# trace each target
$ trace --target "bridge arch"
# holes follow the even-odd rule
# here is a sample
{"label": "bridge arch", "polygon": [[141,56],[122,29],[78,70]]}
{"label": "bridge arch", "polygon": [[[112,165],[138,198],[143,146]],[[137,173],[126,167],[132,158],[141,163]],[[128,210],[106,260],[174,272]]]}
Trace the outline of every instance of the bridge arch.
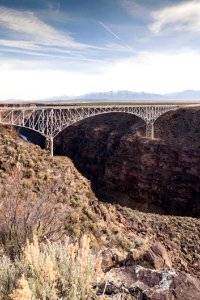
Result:
{"label": "bridge arch", "polygon": [[70,122],[72,123],[67,123],[63,125],[62,129],[54,135],[54,138],[64,130],[68,127],[79,122],[90,118],[93,117],[101,115],[116,113],[123,113],[136,116],[137,117],[143,121],[144,121],[145,125],[146,124],[144,119],[137,115],[132,113],[119,111],[117,112],[113,112],[114,111],[110,112],[102,112],[98,113],[82,118],[75,121]]}
{"label": "bridge arch", "polygon": [[53,139],[62,131],[69,126],[77,122],[90,117],[103,114],[123,112],[134,115],[142,119],[146,125],[146,137],[153,139],[154,137],[154,123],[160,116],[169,111],[179,108],[179,106],[173,105],[148,105],[140,104],[142,105],[130,104],[93,104],[71,105],[63,107],[37,107],[33,108],[29,107],[5,108],[0,109],[0,123],[13,125],[15,126],[27,128],[37,132],[44,136],[50,145],[50,152],[53,156]]}

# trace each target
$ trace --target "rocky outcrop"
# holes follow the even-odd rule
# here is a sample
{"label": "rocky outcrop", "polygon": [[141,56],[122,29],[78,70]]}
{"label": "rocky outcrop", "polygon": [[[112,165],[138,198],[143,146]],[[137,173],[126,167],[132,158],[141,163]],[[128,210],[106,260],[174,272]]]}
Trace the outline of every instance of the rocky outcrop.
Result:
{"label": "rocky outcrop", "polygon": [[[173,299],[182,300],[198,300],[200,293],[200,280],[196,277],[175,269],[171,268],[171,262],[166,249],[162,244],[156,243],[151,246],[140,258],[140,264],[138,264],[138,256],[135,261],[135,253],[130,253],[126,259],[121,261],[118,260],[118,256],[111,251],[109,253],[107,250],[102,252],[102,268],[105,273],[106,282],[101,283],[98,288],[98,294],[101,295],[99,299],[104,295],[104,299],[108,299],[112,300],[119,299],[134,299],[157,300],[175,300]],[[151,268],[147,267],[144,267],[144,263],[151,263]],[[105,268],[106,261],[109,264],[109,268]],[[117,258],[113,264],[113,257]],[[154,266],[152,265],[152,261],[154,262]],[[141,260],[143,256],[144,261]],[[129,259],[132,257],[132,261]]]}
{"label": "rocky outcrop", "polygon": [[107,282],[101,285],[99,290],[99,294],[104,293],[104,299],[133,299],[156,300],[199,300],[200,290],[200,281],[196,278],[183,272],[178,271],[174,269],[151,270],[140,266],[132,266],[130,267],[123,267],[119,269],[115,268],[108,272],[107,277]]}
{"label": "rocky outcrop", "polygon": [[172,268],[172,264],[171,259],[170,259],[165,247],[159,242],[155,243],[157,244],[152,245],[152,247],[144,254],[143,259],[152,265],[152,267],[156,269],[167,268],[169,269]]}
{"label": "rocky outcrop", "polygon": [[136,247],[131,251],[129,252],[125,261],[124,262],[125,264],[129,264],[132,262],[137,263],[141,263],[142,265],[146,264],[150,266],[155,269],[168,268],[172,268],[172,263],[170,258],[165,247],[159,242],[157,242],[150,247],[148,243],[147,240],[145,244],[144,242],[140,247]]}
{"label": "rocky outcrop", "polygon": [[93,188],[100,199],[113,203],[113,202],[143,211],[154,212],[179,215],[200,216],[200,108],[188,108],[165,114],[155,123],[155,140],[149,140],[144,138],[145,132],[145,125],[142,120],[132,115],[124,114],[123,113],[103,115],[98,116],[84,120],[64,130],[55,140],[55,153],[68,156],[72,158],[76,166],[86,177],[92,181]]}

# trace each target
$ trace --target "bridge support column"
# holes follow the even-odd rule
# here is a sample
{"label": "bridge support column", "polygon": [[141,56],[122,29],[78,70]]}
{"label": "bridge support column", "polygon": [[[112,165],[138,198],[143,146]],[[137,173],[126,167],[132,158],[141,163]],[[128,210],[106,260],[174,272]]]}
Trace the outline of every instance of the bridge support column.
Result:
{"label": "bridge support column", "polygon": [[53,138],[52,137],[48,138],[48,136],[45,141],[45,149],[49,151],[51,156],[53,156]]}
{"label": "bridge support column", "polygon": [[49,148],[49,138],[46,137],[45,140],[45,149],[48,150]]}
{"label": "bridge support column", "polygon": [[148,122],[147,124],[146,122],[146,136],[147,138],[154,139],[154,124],[152,122]]}
{"label": "bridge support column", "polygon": [[53,151],[53,137],[51,137],[50,140],[50,156],[52,156],[52,158],[54,154]]}

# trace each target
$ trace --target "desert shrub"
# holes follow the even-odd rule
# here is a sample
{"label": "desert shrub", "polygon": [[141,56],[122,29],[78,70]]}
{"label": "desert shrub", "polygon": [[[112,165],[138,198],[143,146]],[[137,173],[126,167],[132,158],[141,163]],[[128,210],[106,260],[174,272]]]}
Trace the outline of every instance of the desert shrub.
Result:
{"label": "desert shrub", "polygon": [[35,235],[32,242],[27,242],[22,254],[21,257],[12,262],[4,257],[4,262],[0,260],[1,299],[24,300],[31,300],[35,299],[42,300],[49,299],[54,300],[58,299],[73,300],[85,300],[91,298],[95,295],[95,291],[93,287],[98,283],[94,281],[102,279],[101,260],[91,252],[90,245],[90,240],[85,234],[78,243],[70,243],[69,238],[66,238],[64,242],[53,242],[48,241],[39,244],[38,239]]}
{"label": "desert shrub", "polygon": [[4,255],[3,254],[1,258],[0,256],[0,299],[7,299],[7,297],[10,293],[16,286],[15,284],[16,278],[20,275],[19,270],[17,270],[15,265],[8,256]]}
{"label": "desert shrub", "polygon": [[26,167],[33,168],[35,164],[33,160],[29,158],[30,159],[26,159],[24,162],[24,166]]}
{"label": "desert shrub", "polygon": [[16,289],[9,295],[11,299],[16,300],[33,300],[32,293],[29,287],[29,285],[26,279],[25,279],[23,275],[18,281],[17,284],[18,284],[18,288]]}
{"label": "desert shrub", "polygon": [[15,172],[8,182],[5,185],[3,190],[0,195],[0,243],[4,248],[7,254],[12,257],[20,253],[20,251],[27,239],[31,239],[33,231],[41,241],[45,238],[52,239],[59,239],[64,233],[64,224],[65,216],[60,204],[55,201],[53,194],[57,187],[62,185],[62,182],[58,182],[57,186],[50,185],[49,183],[44,184],[40,192],[35,193],[30,185],[24,186],[24,181],[18,177],[20,177],[19,173]]}
{"label": "desert shrub", "polygon": [[35,174],[34,170],[30,168],[27,168],[25,172],[25,177],[30,178],[34,176]]}

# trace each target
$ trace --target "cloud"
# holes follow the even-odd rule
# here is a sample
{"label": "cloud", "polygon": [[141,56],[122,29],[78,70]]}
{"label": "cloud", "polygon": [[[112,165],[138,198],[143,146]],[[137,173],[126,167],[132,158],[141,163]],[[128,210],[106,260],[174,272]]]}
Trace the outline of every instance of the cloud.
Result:
{"label": "cloud", "polygon": [[137,17],[139,16],[141,18],[146,16],[147,10],[144,5],[139,4],[139,1],[137,0],[119,0],[119,2],[122,7],[128,14],[132,16]]}
{"label": "cloud", "polygon": [[[84,43],[80,43],[73,39],[68,32],[64,32],[60,31],[43,21],[44,15],[40,10],[37,14],[31,11],[23,11],[0,6],[0,29],[7,37],[0,39],[0,49],[3,53],[7,52],[8,56],[15,53],[22,56],[25,55],[47,57],[51,58],[61,55],[61,59],[76,59],[79,61],[93,61],[106,59],[108,60],[112,57],[107,55],[108,51],[122,52],[133,52],[133,49],[116,34],[110,27],[101,22],[98,23],[117,40],[119,41],[119,46],[104,45],[101,47]],[[65,21],[66,21],[67,16],[65,16]],[[61,17],[61,22],[64,21]],[[69,51],[71,52],[64,52]]]}
{"label": "cloud", "polygon": [[30,50],[37,50],[41,49],[41,47],[33,43],[34,42],[19,40],[8,40],[0,39],[0,46],[7,47],[16,48],[20,48]]}
{"label": "cloud", "polygon": [[[88,45],[76,42],[69,34],[61,32],[55,29],[51,26],[45,23],[36,16],[33,12],[27,11],[21,11],[4,7],[0,7],[0,27],[4,27],[8,29],[12,33],[13,31],[24,36],[26,39],[30,40],[35,43],[42,45],[49,46],[54,46],[65,47],[73,49],[82,49],[90,47]],[[22,43],[21,46],[27,48],[27,43]],[[12,46],[10,41],[8,39],[7,46]],[[6,41],[4,39],[3,43],[6,45]]]}
{"label": "cloud", "polygon": [[122,45],[115,43],[108,43],[107,45],[106,43],[106,48],[103,49],[109,51],[124,52],[133,53],[134,49],[133,51],[133,48],[127,45]]}
{"label": "cloud", "polygon": [[164,8],[160,10],[154,11],[151,15],[154,21],[153,22],[149,27],[149,28],[154,34],[158,34],[163,30],[166,28],[170,28],[171,30],[180,31],[185,31],[200,32],[200,2],[198,1],[186,1],[188,2],[183,2],[179,4],[174,5]]}
{"label": "cloud", "polygon": [[198,74],[200,66],[200,53],[190,50],[181,53],[179,52],[171,54],[172,53],[150,52],[151,51],[137,53],[139,54],[133,58],[125,59],[113,64],[109,69],[103,80],[101,82],[108,83],[109,87],[107,90],[113,89],[114,90],[125,89],[139,92],[143,91],[148,92],[163,93],[180,91],[188,89],[199,89],[199,81]]}
{"label": "cloud", "polygon": [[110,63],[101,61],[101,64],[93,63],[95,70],[84,68],[81,73],[80,68],[75,71],[73,63],[73,69],[67,68],[67,71],[59,70],[48,66],[48,63],[43,61],[25,62],[18,61],[14,62],[8,61],[4,59],[0,60],[0,99],[16,98],[21,99],[36,99],[62,95],[78,95],[90,92],[106,91],[113,90],[130,90],[138,92],[144,91],[148,92],[163,93],[179,91],[190,89],[199,90],[199,78],[198,74],[200,67],[200,53],[189,50],[181,53],[175,53],[141,52],[133,58],[117,60]]}

